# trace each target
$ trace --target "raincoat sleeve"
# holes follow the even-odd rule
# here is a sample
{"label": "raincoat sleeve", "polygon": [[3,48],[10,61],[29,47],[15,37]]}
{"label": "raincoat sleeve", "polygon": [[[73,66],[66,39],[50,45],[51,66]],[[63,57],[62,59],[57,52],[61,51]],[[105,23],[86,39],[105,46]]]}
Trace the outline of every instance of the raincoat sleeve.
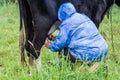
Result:
{"label": "raincoat sleeve", "polygon": [[59,29],[60,27],[60,31],[54,42],[49,46],[49,49],[54,52],[60,51],[61,50],[65,47],[67,46],[68,32],[67,26],[66,28],[65,25],[60,25]]}

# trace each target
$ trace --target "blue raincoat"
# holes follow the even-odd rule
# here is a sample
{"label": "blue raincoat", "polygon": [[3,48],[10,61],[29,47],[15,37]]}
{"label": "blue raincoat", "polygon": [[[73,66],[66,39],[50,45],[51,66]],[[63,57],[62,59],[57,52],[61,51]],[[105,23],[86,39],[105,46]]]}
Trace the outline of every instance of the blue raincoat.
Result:
{"label": "blue raincoat", "polygon": [[100,34],[95,25],[86,15],[82,14],[76,12],[76,10],[72,4],[68,2],[69,3],[65,3],[61,5],[58,11],[58,17],[61,22],[62,22],[60,26],[59,27],[60,31],[57,37],[56,36],[56,40],[49,46],[49,49],[55,52],[58,51],[62,50],[64,47],[68,47],[68,49],[70,53],[75,59],[80,60],[85,62],[86,61],[100,61],[101,59],[106,57],[108,49],[108,46],[104,39]]}

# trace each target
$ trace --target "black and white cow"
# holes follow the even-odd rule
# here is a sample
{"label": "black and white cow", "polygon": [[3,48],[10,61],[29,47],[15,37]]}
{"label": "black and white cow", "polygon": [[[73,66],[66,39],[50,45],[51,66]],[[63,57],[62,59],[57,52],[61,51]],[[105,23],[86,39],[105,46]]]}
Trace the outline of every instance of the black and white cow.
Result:
{"label": "black and white cow", "polygon": [[20,41],[21,57],[21,61],[24,66],[25,61],[24,52],[24,42],[23,44],[24,39],[22,27],[22,23],[24,23],[25,33],[26,35],[25,48],[27,52],[27,54],[29,58],[29,63],[31,67],[32,67],[35,60],[39,60],[40,52],[41,49],[44,44],[45,40],[47,36],[48,32],[53,24],[58,20],[57,16],[57,12],[60,5],[65,2],[69,2],[73,3],[76,8],[78,12],[86,14],[96,24],[97,28],[98,28],[100,23],[104,17],[105,14],[110,8],[114,3],[120,6],[120,0],[18,0],[19,4],[20,12]]}

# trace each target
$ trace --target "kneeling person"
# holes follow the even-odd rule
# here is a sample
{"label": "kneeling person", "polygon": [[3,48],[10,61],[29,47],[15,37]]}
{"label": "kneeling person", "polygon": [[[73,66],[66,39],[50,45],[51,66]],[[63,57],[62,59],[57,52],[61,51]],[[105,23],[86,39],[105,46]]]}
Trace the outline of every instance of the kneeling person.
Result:
{"label": "kneeling person", "polygon": [[103,59],[105,59],[108,51],[108,46],[106,42],[97,29],[95,24],[94,24],[92,20],[84,14],[82,13],[78,13],[75,8],[72,4],[68,2],[61,5],[58,11],[58,17],[61,22],[62,22],[60,26],[59,25],[59,30],[60,30],[58,35],[53,43],[48,42],[44,45],[52,51],[54,52],[61,51],[63,48],[68,47],[68,50],[70,54],[74,60],[79,60],[83,62],[87,62],[100,61]]}

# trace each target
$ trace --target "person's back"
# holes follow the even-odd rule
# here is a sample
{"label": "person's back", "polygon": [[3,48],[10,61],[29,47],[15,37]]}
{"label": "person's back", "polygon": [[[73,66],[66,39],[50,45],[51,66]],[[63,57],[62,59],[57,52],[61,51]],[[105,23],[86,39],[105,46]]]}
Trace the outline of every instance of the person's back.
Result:
{"label": "person's back", "polygon": [[51,44],[49,48],[53,51],[59,51],[65,47],[67,46],[70,53],[75,59],[83,61],[100,61],[102,58],[103,57],[105,58],[107,53],[108,47],[105,41],[101,35],[100,34],[95,25],[87,16],[83,14],[77,13],[74,7],[71,3],[65,3],[61,5],[58,12],[58,17],[60,21],[61,19],[62,24],[59,26],[60,30],[60,32],[55,41]]}
{"label": "person's back", "polygon": [[94,23],[89,19],[88,18],[86,15],[82,14],[75,13],[71,18],[71,19],[69,18],[67,22],[67,20],[64,22],[69,23],[70,23],[70,27],[69,25],[68,27],[71,32],[69,34],[71,35],[69,36],[70,38],[69,42],[70,40],[69,44],[68,42],[69,51],[73,56],[79,60],[86,61],[92,61],[96,59],[96,61],[97,61],[101,60],[102,56],[106,56],[108,47],[103,37],[101,36]]}

